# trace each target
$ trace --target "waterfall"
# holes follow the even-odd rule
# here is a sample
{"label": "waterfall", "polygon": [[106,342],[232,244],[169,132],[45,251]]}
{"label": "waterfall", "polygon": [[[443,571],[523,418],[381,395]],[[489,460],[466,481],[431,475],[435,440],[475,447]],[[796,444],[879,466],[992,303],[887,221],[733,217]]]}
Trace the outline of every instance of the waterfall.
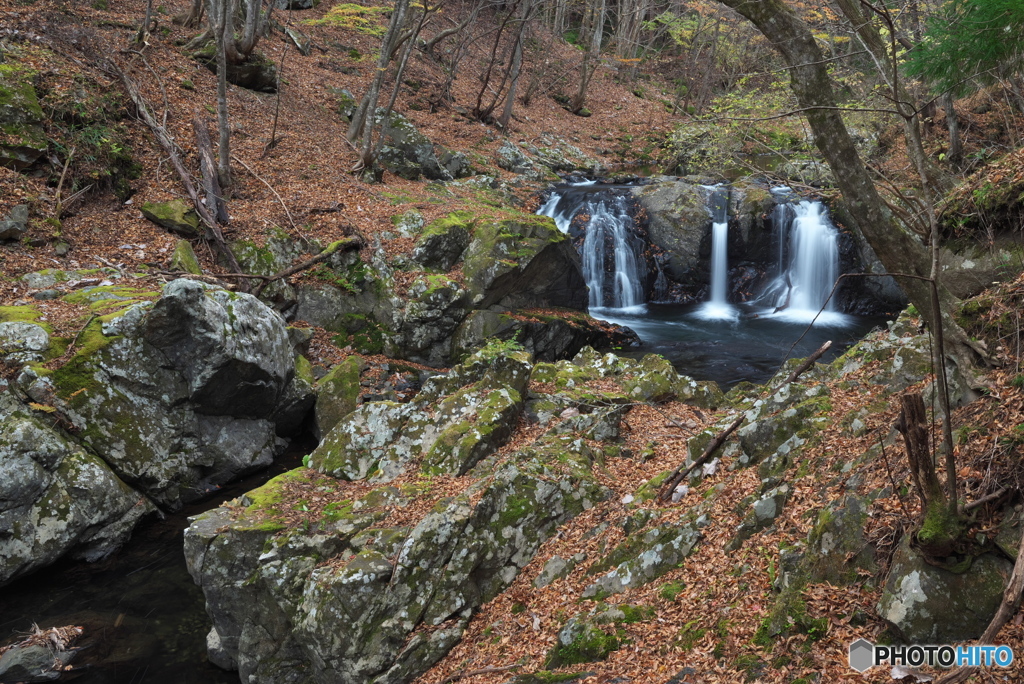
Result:
{"label": "waterfall", "polygon": [[845,317],[835,312],[835,298],[826,301],[839,274],[838,232],[829,220],[826,208],[819,201],[805,201],[796,203],[786,202],[778,205],[773,216],[779,242],[777,275],[766,287],[756,301],[760,305],[773,308],[773,313],[796,320],[808,321],[814,318],[825,304],[826,315],[819,322],[841,322]]}
{"label": "waterfall", "polygon": [[737,319],[737,312],[728,302],[728,201],[729,197],[728,190],[713,186],[704,186],[711,191],[708,204],[712,214],[712,241],[710,279],[710,299],[695,312],[698,317],[708,320],[722,319],[729,320]]}
{"label": "waterfall", "polygon": [[[625,195],[606,191],[595,191],[592,180],[555,191],[537,213],[551,217],[562,232],[578,237],[582,232],[583,242],[579,247],[584,278],[589,288],[589,306],[593,309],[613,308],[624,309],[643,305],[646,268],[643,258],[644,242],[632,232],[633,219]],[[581,215],[586,219],[586,226],[577,230],[572,224],[574,218]],[[581,188],[581,193],[569,192],[573,188]]]}

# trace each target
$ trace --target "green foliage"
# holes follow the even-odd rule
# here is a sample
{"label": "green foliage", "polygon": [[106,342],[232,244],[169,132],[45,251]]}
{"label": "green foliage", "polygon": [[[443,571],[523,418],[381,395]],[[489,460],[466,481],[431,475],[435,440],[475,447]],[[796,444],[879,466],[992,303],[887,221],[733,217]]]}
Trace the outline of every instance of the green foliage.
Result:
{"label": "green foliage", "polygon": [[1024,67],[1024,4],[1017,0],[950,0],[930,19],[924,40],[909,53],[906,72],[932,83],[936,92],[952,91],[954,95],[962,96],[983,85],[1018,72]]}
{"label": "green foliage", "polygon": [[379,17],[384,13],[390,11],[391,7],[381,6],[367,6],[351,3],[343,3],[333,6],[321,19],[313,19],[306,22],[311,25],[324,25],[353,30],[373,36],[382,36],[386,29],[380,24]]}

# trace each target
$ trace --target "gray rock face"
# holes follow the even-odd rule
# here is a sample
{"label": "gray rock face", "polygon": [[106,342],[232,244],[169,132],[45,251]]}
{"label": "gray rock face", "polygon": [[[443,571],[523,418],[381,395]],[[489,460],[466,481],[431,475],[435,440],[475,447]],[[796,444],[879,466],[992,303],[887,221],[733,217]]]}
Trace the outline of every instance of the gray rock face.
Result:
{"label": "gray rock face", "polygon": [[28,205],[22,204],[13,207],[0,221],[0,240],[18,240],[28,231],[29,209]]}
{"label": "gray rock face", "polygon": [[975,559],[968,572],[956,574],[927,563],[911,548],[906,537],[892,560],[882,596],[877,607],[878,612],[907,642],[916,644],[949,643],[975,639],[982,634],[1000,605],[1005,585],[1012,571],[1012,564],[1003,558],[988,553]]}
{"label": "gray rock face", "polygon": [[461,259],[462,255],[470,243],[471,238],[470,233],[466,226],[460,223],[433,225],[436,229],[425,232],[418,241],[412,253],[412,258],[427,268],[435,269],[444,272],[451,270]]}
{"label": "gray rock face", "polygon": [[119,547],[142,516],[154,510],[154,506],[118,478],[102,460],[70,441],[34,417],[5,391],[0,396],[0,482],[0,586],[15,578],[46,566],[67,553],[89,560],[100,559]]}
{"label": "gray rock face", "polygon": [[531,368],[527,354],[517,353],[489,359],[480,354],[470,358],[447,378],[431,380],[411,403],[401,405],[390,402],[374,402],[363,405],[338,422],[310,457],[310,466],[333,477],[352,480],[372,477],[378,481],[387,481],[400,475],[414,458],[422,458],[422,470],[433,474],[446,473],[461,474],[501,446],[510,435],[523,405],[523,397]]}
{"label": "gray rock face", "polygon": [[50,344],[49,335],[43,327],[33,323],[12,321],[0,323],[0,358],[8,365],[15,365],[42,360],[42,353],[48,349]]}
{"label": "gray rock face", "polygon": [[163,353],[188,383],[189,397],[200,413],[260,418],[271,414],[285,386],[294,373],[294,361],[283,321],[253,297],[205,287],[196,281],[182,279],[168,283],[162,296],[147,315],[144,340]]}
{"label": "gray rock face", "polygon": [[[197,517],[186,532],[186,556],[192,578],[202,587],[215,628],[208,639],[218,663],[237,665],[241,679],[257,684],[284,682],[370,682],[380,684],[411,681],[444,655],[461,637],[472,611],[508,587],[557,527],[607,496],[590,471],[597,454],[582,440],[549,434],[507,460],[461,494],[443,499],[409,528],[375,528],[388,506],[402,508],[419,495],[417,486],[383,486],[346,501],[339,483],[336,512],[300,533],[287,530],[274,519],[274,508],[290,482],[304,482],[312,472],[303,468],[283,475],[237,502],[246,508],[220,508]],[[424,468],[455,473],[473,465],[489,424],[480,407],[497,396],[504,403],[524,390],[529,377],[529,359],[522,353],[489,358],[476,356],[444,377],[431,378],[420,393],[420,405],[366,404],[339,423],[325,442],[349,433],[345,457],[354,450],[382,461],[376,472],[391,473],[385,462],[389,455],[415,448],[424,454]],[[310,459],[321,470],[325,447]],[[319,479],[322,492],[335,489],[329,480]],[[370,466],[360,466],[354,477],[373,472]]]}
{"label": "gray rock face", "polygon": [[[470,170],[468,160],[460,153],[439,149],[405,117],[396,112],[392,112],[383,126],[385,141],[380,151],[378,161],[384,168],[408,180],[418,180],[421,176],[429,180],[451,180],[469,175]],[[384,109],[378,109],[376,116],[379,124],[384,114]]]}
{"label": "gray rock face", "polygon": [[288,335],[280,317],[253,297],[235,294],[186,280],[169,282],[160,300],[130,306],[117,315],[94,320],[83,333],[82,351],[51,376],[36,381],[44,388],[50,387],[74,424],[84,445],[104,458],[119,477],[171,510],[202,495],[208,488],[264,466],[283,448],[272,421],[295,371]]}

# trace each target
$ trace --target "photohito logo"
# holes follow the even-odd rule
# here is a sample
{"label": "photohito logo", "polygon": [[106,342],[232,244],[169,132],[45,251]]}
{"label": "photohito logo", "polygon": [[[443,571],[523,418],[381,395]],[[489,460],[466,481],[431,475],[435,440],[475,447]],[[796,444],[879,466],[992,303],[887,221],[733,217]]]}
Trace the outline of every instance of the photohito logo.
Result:
{"label": "photohito logo", "polygon": [[873,666],[887,664],[917,667],[925,664],[946,667],[960,666],[993,667],[1008,667],[1014,660],[1014,652],[1009,646],[975,645],[908,645],[876,645],[864,639],[858,639],[850,644],[848,655],[850,668],[862,673]]}

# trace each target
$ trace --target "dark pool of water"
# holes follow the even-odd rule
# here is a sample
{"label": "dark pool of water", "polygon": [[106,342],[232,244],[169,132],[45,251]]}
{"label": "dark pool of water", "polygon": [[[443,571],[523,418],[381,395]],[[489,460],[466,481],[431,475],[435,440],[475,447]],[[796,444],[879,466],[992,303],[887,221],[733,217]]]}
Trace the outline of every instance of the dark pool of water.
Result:
{"label": "dark pool of water", "polygon": [[[835,358],[875,327],[884,326],[885,318],[848,316],[835,314],[825,315],[808,330],[808,322],[814,314],[772,315],[770,311],[742,305],[732,308],[733,317],[709,320],[702,318],[701,305],[670,305],[648,304],[631,310],[593,310],[590,315],[632,328],[643,341],[643,346],[628,355],[658,353],[670,360],[679,372],[699,380],[713,380],[725,389],[743,380],[759,383],[768,380],[786,359],[807,357],[829,339],[834,343],[822,360],[826,362]],[[804,338],[792,349],[802,334]]]}
{"label": "dark pool of water", "polygon": [[207,662],[205,638],[211,625],[205,613],[203,596],[187,572],[183,552],[183,531],[188,525],[187,517],[212,508],[261,484],[271,477],[298,466],[310,445],[304,444],[279,458],[271,468],[220,489],[215,496],[162,520],[154,519],[137,527],[125,548],[98,563],[63,561],[0,589],[0,646],[17,640],[32,629],[33,622],[43,629],[74,624],[84,628],[84,636],[76,645],[85,648],[71,664],[75,669],[59,680],[86,684],[238,684],[238,673],[223,671]]}

